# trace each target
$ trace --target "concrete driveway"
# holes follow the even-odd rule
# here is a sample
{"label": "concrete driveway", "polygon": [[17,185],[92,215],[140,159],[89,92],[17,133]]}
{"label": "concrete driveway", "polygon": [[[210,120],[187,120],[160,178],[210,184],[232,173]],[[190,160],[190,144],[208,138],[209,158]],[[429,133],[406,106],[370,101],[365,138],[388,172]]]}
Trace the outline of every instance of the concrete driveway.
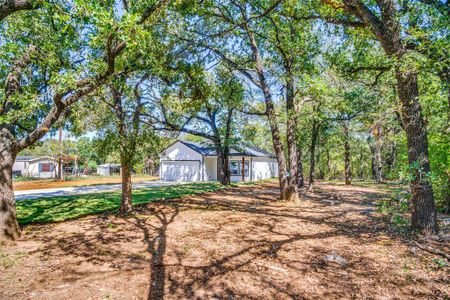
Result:
{"label": "concrete driveway", "polygon": [[[121,184],[107,184],[103,185],[86,186],[72,187],[66,187],[56,188],[40,189],[20,191],[14,191],[16,201],[28,199],[33,199],[45,197],[49,197],[64,196],[84,194],[106,192],[116,191],[121,189]],[[158,180],[156,181],[146,181],[134,184],[133,185],[133,189],[150,188],[155,187],[170,186],[183,184],[187,184],[189,182],[184,182],[164,181]]]}

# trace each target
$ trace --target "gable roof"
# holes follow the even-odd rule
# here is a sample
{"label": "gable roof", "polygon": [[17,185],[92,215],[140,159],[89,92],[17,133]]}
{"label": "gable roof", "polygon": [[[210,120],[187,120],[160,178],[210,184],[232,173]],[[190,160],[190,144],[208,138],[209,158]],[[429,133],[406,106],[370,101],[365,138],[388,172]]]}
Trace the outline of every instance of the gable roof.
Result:
{"label": "gable roof", "polygon": [[210,144],[200,144],[200,143],[184,141],[179,140],[176,142],[179,142],[197,152],[204,156],[213,156],[217,155],[215,148]]}
{"label": "gable roof", "polygon": [[[237,147],[230,147],[230,156],[245,156],[262,157],[266,157],[275,158],[274,154],[268,152],[253,146],[241,146]],[[184,141],[179,140],[176,142],[179,142],[204,156],[218,156],[214,146],[210,144],[206,143],[200,143]]]}

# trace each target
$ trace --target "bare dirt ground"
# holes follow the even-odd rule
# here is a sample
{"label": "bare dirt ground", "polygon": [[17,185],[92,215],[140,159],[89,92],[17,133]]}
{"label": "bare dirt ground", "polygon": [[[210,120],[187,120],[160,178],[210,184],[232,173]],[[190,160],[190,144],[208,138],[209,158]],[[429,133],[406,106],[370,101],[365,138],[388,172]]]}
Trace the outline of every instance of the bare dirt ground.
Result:
{"label": "bare dirt ground", "polygon": [[[449,299],[449,270],[437,257],[414,247],[409,240],[392,232],[375,210],[374,203],[387,195],[375,189],[320,184],[320,192],[304,195],[305,201],[295,204],[277,202],[278,190],[274,182],[257,186],[234,188],[198,196],[152,204],[138,208],[133,216],[125,219],[106,214],[53,224],[26,226],[24,237],[14,245],[3,245],[0,254],[0,299],[418,299]],[[349,262],[343,266],[323,259],[334,251]]]}
{"label": "bare dirt ground", "polygon": [[[113,177],[97,177],[93,177],[83,178],[72,180],[62,181],[51,179],[46,179],[26,181],[14,182],[13,183],[14,190],[18,191],[23,190],[45,189],[48,188],[70,187],[83,186],[96,185],[109,184],[117,184],[121,183],[121,176]],[[142,177],[137,176],[132,178],[133,183],[136,183],[145,181],[154,180],[158,179],[158,177],[142,176]]]}

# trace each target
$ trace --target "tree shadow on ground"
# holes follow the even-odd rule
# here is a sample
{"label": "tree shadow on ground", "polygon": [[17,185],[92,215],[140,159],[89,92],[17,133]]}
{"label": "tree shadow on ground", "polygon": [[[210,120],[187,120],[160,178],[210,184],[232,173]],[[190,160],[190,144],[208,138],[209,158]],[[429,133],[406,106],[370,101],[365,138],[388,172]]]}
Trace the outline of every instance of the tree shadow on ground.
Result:
{"label": "tree shadow on ground", "polygon": [[142,231],[144,236],[144,241],[147,245],[146,251],[150,254],[150,275],[148,299],[157,300],[164,298],[164,289],[166,274],[164,262],[164,257],[166,252],[167,234],[167,228],[172,223],[179,212],[178,205],[169,205],[152,208],[142,208],[139,213],[147,213],[155,217],[158,221],[157,225],[150,224],[144,221],[142,218],[137,217],[127,221],[132,221],[136,227]]}
{"label": "tree shadow on ground", "polygon": [[[278,189],[272,182],[261,186],[234,188],[206,194],[159,202],[136,208],[133,216],[121,219],[106,213],[79,223],[75,231],[63,230],[59,233],[39,234],[44,242],[44,247],[36,251],[44,256],[64,256],[73,258],[76,264],[90,263],[96,266],[108,265],[106,272],[123,272],[131,270],[148,270],[148,287],[146,294],[147,299],[180,298],[198,299],[211,298],[230,299],[237,298],[256,299],[279,298],[295,299],[306,298],[351,298],[369,291],[372,285],[381,285],[385,289],[374,292],[373,296],[383,296],[386,291],[402,285],[408,287],[421,279],[416,275],[406,279],[386,276],[387,271],[374,257],[363,255],[366,250],[386,251],[381,247],[369,248],[380,243],[404,245],[408,243],[402,237],[390,231],[382,218],[372,213],[373,202],[384,197],[377,194],[357,191],[342,195],[329,191],[304,195],[305,202],[295,204],[275,201]],[[350,262],[346,267],[326,263],[322,258],[336,250]],[[85,272],[77,271],[62,280],[75,280],[92,275],[93,271]],[[427,297],[428,293],[415,291],[415,297]],[[47,228],[51,232],[51,224]]]}

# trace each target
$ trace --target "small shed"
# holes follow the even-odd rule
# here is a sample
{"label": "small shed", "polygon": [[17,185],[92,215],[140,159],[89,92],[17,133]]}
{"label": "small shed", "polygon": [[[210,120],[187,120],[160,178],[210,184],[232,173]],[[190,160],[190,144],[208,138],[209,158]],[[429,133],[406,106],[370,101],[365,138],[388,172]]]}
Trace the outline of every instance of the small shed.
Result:
{"label": "small shed", "polygon": [[121,165],[119,164],[101,164],[103,165],[98,165],[97,168],[96,173],[99,175],[106,176],[110,176],[116,174],[120,174]]}

